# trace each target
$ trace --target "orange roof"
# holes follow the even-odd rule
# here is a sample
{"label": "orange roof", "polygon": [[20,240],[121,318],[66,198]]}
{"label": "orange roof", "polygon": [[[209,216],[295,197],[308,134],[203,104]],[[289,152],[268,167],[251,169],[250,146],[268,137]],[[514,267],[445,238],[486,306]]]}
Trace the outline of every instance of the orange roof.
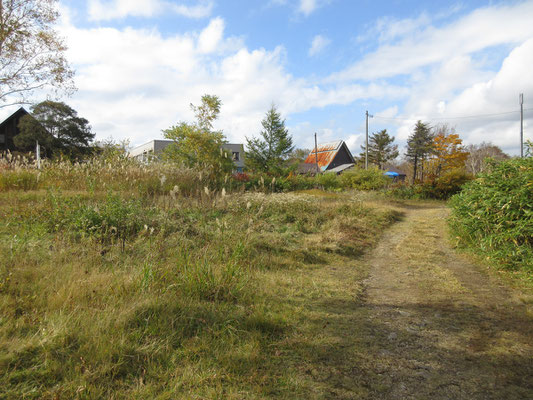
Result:
{"label": "orange roof", "polygon": [[343,141],[335,141],[337,142],[332,142],[318,145],[317,150],[315,156],[315,149],[312,150],[305,161],[305,163],[310,164],[315,164],[318,158],[318,164],[321,170],[325,170],[333,160],[338,152],[342,145]]}

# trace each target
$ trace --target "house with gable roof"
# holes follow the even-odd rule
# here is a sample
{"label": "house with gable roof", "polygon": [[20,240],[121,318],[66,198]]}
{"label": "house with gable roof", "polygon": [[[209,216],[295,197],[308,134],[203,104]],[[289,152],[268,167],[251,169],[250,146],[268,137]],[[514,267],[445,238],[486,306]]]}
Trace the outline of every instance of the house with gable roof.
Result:
{"label": "house with gable roof", "polygon": [[301,173],[315,173],[318,165],[318,170],[321,172],[327,172],[340,173],[345,170],[351,168],[355,165],[355,161],[345,142],[341,140],[332,142],[317,145],[317,148],[312,150],[303,164],[299,166],[298,171]]}

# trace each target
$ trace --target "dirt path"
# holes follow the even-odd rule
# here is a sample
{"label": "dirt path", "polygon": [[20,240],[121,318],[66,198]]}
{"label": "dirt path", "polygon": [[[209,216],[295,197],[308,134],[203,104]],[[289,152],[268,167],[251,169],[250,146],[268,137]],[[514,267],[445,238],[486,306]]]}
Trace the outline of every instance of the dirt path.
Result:
{"label": "dirt path", "polygon": [[362,312],[366,321],[358,333],[362,350],[358,355],[360,363],[355,379],[360,380],[371,399],[533,399],[533,320],[520,296],[509,290],[450,248],[445,236],[445,219],[447,211],[442,205],[407,209],[404,220],[392,227],[385,235],[380,244],[364,261],[370,265],[370,276],[367,280]]}

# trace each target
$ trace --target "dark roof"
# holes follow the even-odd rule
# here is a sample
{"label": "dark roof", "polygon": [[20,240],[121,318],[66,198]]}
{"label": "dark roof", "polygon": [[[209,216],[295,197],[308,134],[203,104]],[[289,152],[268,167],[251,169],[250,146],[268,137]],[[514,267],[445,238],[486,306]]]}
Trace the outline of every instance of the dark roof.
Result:
{"label": "dark roof", "polygon": [[0,129],[3,129],[11,120],[15,119],[19,119],[26,115],[30,115],[29,114],[28,110],[27,112],[24,107],[20,107],[19,109],[9,116],[3,121],[0,124]]}
{"label": "dark roof", "polygon": [[12,151],[16,151],[21,150],[14,145],[13,138],[20,133],[18,126],[20,120],[25,116],[30,115],[22,106],[20,108],[0,123],[0,151],[4,151],[7,150]]}

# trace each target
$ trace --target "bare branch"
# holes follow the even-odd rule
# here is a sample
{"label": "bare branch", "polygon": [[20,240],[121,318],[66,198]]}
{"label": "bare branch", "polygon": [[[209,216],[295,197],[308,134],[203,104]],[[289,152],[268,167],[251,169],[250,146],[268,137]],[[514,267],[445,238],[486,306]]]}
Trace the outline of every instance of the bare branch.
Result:
{"label": "bare branch", "polygon": [[75,89],[73,82],[73,72],[70,68],[64,54],[66,47],[53,27],[59,15],[56,6],[58,0],[10,0],[0,2],[0,107],[5,107],[2,103],[17,104],[25,104],[36,90],[48,88],[71,94]]}

